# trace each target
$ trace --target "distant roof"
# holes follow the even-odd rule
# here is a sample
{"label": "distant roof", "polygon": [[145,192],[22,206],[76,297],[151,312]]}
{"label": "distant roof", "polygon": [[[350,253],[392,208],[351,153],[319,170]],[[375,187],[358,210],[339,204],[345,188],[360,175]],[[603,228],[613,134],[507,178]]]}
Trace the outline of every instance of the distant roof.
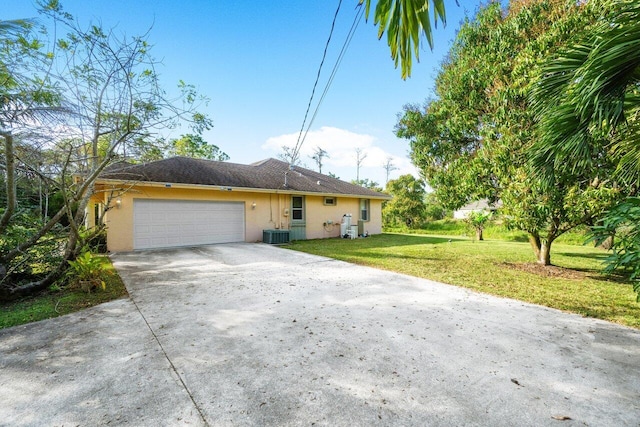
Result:
{"label": "distant roof", "polygon": [[489,210],[495,210],[502,207],[502,202],[503,201],[499,200],[492,204],[491,205],[487,199],[484,199],[472,202],[458,209],[458,211],[469,211],[484,210],[482,209]]}
{"label": "distant roof", "polygon": [[387,194],[381,193],[303,168],[295,166],[291,169],[288,163],[271,158],[248,165],[183,157],[174,157],[137,165],[119,165],[111,166],[101,174],[100,179],[110,180],[201,185],[273,190],[326,194],[339,194],[381,198],[391,198]]}

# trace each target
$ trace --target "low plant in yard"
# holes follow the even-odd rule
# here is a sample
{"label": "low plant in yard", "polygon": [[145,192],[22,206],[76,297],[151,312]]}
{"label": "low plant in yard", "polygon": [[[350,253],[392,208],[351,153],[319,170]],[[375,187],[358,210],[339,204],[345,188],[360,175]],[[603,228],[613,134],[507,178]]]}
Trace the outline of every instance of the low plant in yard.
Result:
{"label": "low plant in yard", "polygon": [[105,280],[106,276],[113,274],[111,269],[105,268],[103,257],[95,256],[90,251],[85,251],[74,260],[68,262],[70,267],[67,275],[71,283],[77,285],[83,290],[89,293],[93,288],[99,288],[106,289],[106,284]]}
{"label": "low plant in yard", "polygon": [[490,294],[515,299],[610,321],[640,329],[640,304],[635,302],[635,295],[629,280],[616,276],[601,274],[602,262],[607,256],[607,251],[593,247],[559,244],[553,247],[554,266],[543,266],[536,263],[528,243],[496,240],[475,241],[463,236],[439,236],[396,234],[384,234],[356,240],[332,239],[297,241],[287,247],[292,249],[338,259],[349,262],[398,272],[463,287]]}
{"label": "low plant in yard", "polygon": [[70,285],[69,279],[50,286],[48,290],[35,296],[28,297],[13,301],[0,303],[0,329],[55,317],[77,311],[126,296],[127,294],[126,288],[107,257],[92,255],[92,262],[100,262],[102,271],[102,280],[106,283],[103,290],[101,285],[95,292],[88,293],[77,286]]}

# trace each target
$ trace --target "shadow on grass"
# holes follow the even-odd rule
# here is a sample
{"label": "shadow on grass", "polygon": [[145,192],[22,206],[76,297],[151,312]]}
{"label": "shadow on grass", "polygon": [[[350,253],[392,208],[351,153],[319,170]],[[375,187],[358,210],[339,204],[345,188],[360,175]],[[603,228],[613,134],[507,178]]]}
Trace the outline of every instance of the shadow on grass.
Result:
{"label": "shadow on grass", "polygon": [[582,258],[599,260],[603,261],[608,255],[607,253],[587,253],[565,252],[554,252],[554,255],[558,255],[570,257],[578,257]]}
{"label": "shadow on grass", "polygon": [[365,238],[360,238],[352,240],[339,238],[331,239],[323,239],[296,241],[290,244],[293,248],[303,250],[307,248],[313,249],[317,245],[322,246],[325,250],[330,248],[332,250],[339,249],[345,253],[352,253],[355,251],[363,249],[373,249],[395,247],[400,246],[427,245],[446,244],[458,241],[467,241],[467,239],[443,236],[442,237],[417,235],[395,234],[386,233],[379,235],[375,235]]}

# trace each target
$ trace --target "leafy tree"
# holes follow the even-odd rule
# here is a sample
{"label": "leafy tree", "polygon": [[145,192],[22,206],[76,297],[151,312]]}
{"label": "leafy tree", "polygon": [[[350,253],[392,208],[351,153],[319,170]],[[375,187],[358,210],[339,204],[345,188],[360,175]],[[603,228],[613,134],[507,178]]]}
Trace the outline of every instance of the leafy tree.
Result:
{"label": "leafy tree", "polygon": [[640,302],[640,226],[640,198],[630,196],[627,200],[611,209],[599,224],[592,228],[589,239],[599,245],[615,234],[616,238],[611,248],[613,253],[605,260],[607,265],[605,269],[605,273],[612,273],[617,270],[625,271],[633,282],[633,288],[637,295],[636,301]]}
{"label": "leafy tree", "polygon": [[352,184],[361,186],[375,191],[382,192],[383,190],[379,185],[379,183],[368,179],[369,178],[363,178],[365,179],[356,180],[352,180],[351,182]]}
{"label": "leafy tree", "polygon": [[426,193],[424,182],[408,174],[400,176],[397,180],[390,180],[387,184],[386,191],[393,196],[393,200],[386,202],[383,211],[383,218],[386,226],[390,226],[405,225],[412,228],[417,228],[424,222],[426,206],[424,201]]}
{"label": "leafy tree", "polygon": [[229,156],[223,152],[215,145],[208,144],[200,135],[187,134],[178,139],[171,140],[169,151],[170,155],[221,161],[225,161],[229,160]]}
{"label": "leafy tree", "polygon": [[[446,18],[444,0],[377,0],[374,15],[374,25],[379,25],[378,38],[382,38],[385,32],[387,33],[387,41],[396,67],[401,63],[401,73],[403,80],[410,76],[413,56],[419,61],[420,42],[420,36],[424,35],[430,47],[433,48],[433,42],[431,24],[431,12],[436,26],[439,19],[446,25]],[[365,4],[365,18],[369,18],[372,0],[359,0],[359,4]]]}
{"label": "leafy tree", "polygon": [[510,226],[528,232],[537,261],[542,264],[550,264],[550,246],[561,234],[581,224],[591,224],[618,196],[621,190],[603,177],[610,173],[612,164],[604,160],[599,169],[587,171],[553,170],[542,179],[530,162],[531,146],[538,138],[536,121],[528,100],[537,78],[543,57],[550,51],[569,42],[573,29],[582,29],[597,21],[599,14],[596,6],[577,5],[574,1],[547,2],[546,1],[512,1],[505,12],[497,1],[481,9],[475,18],[464,23],[436,80],[436,91],[438,98],[428,103],[424,110],[414,106],[407,106],[397,128],[398,135],[410,139],[412,160],[423,172],[429,184],[447,208],[455,209],[470,201],[485,198],[494,201],[500,198]]}
{"label": "leafy tree", "polygon": [[492,212],[486,211],[472,211],[466,216],[465,220],[469,226],[473,228],[475,232],[475,239],[479,241],[483,241],[483,231],[487,223],[491,220],[492,216]]}
{"label": "leafy tree", "polygon": [[[84,228],[85,209],[94,193],[94,181],[107,166],[120,159],[135,140],[184,121],[190,122],[197,133],[211,126],[210,119],[197,111],[197,106],[203,102],[190,85],[179,82],[181,108],[166,99],[166,90],[159,85],[156,71],[157,63],[150,54],[150,45],[144,37],[117,37],[115,31],[105,31],[95,24],[83,29],[55,0],[41,5],[42,16],[67,32],[65,37],[47,40],[44,28],[21,24],[18,31],[0,33],[0,137],[3,141],[4,201],[0,223],[0,299],[29,294],[46,288],[62,275],[84,246],[100,229],[88,230]],[[44,213],[17,203],[26,192],[19,196],[17,180],[31,180],[33,189],[40,183],[50,191],[59,195],[61,205],[56,209],[47,208]],[[104,212],[111,207],[107,202]]]}
{"label": "leafy tree", "polygon": [[428,193],[425,197],[425,219],[435,221],[444,219],[451,216],[451,211],[448,211],[436,198],[434,193]]}
{"label": "leafy tree", "polygon": [[[542,70],[542,79],[533,94],[534,103],[541,125],[541,137],[534,147],[535,155],[532,162],[546,172],[551,169],[589,170],[602,168],[604,151],[607,161],[613,158],[615,169],[609,178],[630,189],[629,194],[637,194],[640,181],[640,95],[638,91],[640,83],[640,4],[634,1],[605,1],[601,2],[602,17],[595,25],[579,34],[576,41],[548,59]],[[629,271],[640,301],[640,238],[638,199],[631,197],[609,211],[593,229],[591,238],[599,244],[616,236],[612,248],[613,254],[607,258],[605,272],[612,272],[617,269]]]}

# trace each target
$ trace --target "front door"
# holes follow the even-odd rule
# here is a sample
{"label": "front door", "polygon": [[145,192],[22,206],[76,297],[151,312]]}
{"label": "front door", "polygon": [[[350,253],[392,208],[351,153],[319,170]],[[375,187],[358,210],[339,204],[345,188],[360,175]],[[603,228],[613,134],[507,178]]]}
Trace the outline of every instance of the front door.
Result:
{"label": "front door", "polygon": [[291,203],[291,215],[290,236],[290,240],[306,240],[306,224],[305,201],[304,196],[292,196]]}

